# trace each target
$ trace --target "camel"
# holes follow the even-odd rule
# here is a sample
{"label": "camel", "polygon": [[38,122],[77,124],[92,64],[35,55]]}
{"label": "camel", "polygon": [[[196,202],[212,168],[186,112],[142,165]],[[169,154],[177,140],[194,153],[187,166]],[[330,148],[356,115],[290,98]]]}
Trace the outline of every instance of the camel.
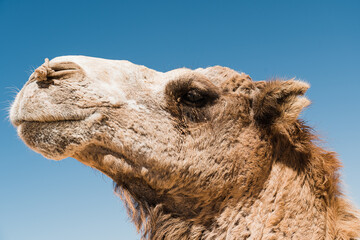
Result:
{"label": "camel", "polygon": [[10,119],[22,140],[32,149],[49,159],[58,160],[70,157],[102,172],[115,181],[116,191],[123,200],[131,218],[144,239],[354,239],[360,237],[360,223],[359,212],[342,194],[338,171],[341,165],[335,153],[325,150],[317,144],[317,138],[312,129],[299,119],[299,115],[311,102],[304,96],[310,84],[295,79],[287,80],[254,81],[247,75],[225,67],[217,66],[193,70],[182,68],[163,73],[127,61],[111,60],[81,56],[61,56],[46,62],[36,69],[16,98],[10,110]]}

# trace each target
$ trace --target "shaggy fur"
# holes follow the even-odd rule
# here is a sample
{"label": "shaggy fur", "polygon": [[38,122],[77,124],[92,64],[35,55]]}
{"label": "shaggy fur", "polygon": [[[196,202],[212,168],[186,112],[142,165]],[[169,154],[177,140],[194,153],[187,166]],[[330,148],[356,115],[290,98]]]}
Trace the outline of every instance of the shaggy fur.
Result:
{"label": "shaggy fur", "polygon": [[117,61],[78,56],[66,56],[47,61],[35,71],[17,97],[12,107],[10,117],[20,136],[29,147],[51,159],[59,160],[70,156],[104,173],[114,180],[116,191],[123,200],[131,218],[145,239],[354,239],[360,237],[360,222],[358,212],[343,196],[339,186],[339,172],[340,164],[335,153],[327,151],[318,146],[316,137],[310,128],[298,118],[301,111],[311,103],[303,96],[309,87],[306,83],[294,80],[284,81],[280,80],[255,82],[247,75],[219,66],[196,70],[180,69],[162,73],[124,61]]}

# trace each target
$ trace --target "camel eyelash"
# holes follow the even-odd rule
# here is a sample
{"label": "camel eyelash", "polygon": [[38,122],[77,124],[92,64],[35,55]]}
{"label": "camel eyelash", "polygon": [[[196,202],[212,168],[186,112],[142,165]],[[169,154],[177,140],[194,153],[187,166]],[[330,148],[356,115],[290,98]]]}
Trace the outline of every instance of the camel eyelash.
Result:
{"label": "camel eyelash", "polygon": [[189,106],[197,107],[201,107],[203,106],[210,100],[206,93],[204,93],[196,89],[191,89],[184,94],[182,96],[180,99],[181,102]]}

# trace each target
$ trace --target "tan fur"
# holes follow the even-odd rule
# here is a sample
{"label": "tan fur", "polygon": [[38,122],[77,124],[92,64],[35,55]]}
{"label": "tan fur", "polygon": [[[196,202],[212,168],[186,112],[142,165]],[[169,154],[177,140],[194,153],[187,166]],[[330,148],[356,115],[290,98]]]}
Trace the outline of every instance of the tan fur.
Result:
{"label": "tan fur", "polygon": [[354,239],[360,237],[360,226],[359,213],[342,195],[339,185],[339,172],[340,164],[335,154],[323,149],[316,144],[316,137],[305,123],[298,119],[300,112],[311,103],[304,95],[309,85],[298,80],[259,82],[254,82],[248,75],[220,66],[191,70],[184,68],[162,73],[125,61],[117,61],[78,56],[66,56],[47,61],[37,69],[18,95],[12,107],[10,117],[20,136],[29,147],[49,158],[58,160],[68,157],[73,157],[85,164],[99,170],[113,179],[116,184],[116,191],[123,200],[133,221],[145,239]]}

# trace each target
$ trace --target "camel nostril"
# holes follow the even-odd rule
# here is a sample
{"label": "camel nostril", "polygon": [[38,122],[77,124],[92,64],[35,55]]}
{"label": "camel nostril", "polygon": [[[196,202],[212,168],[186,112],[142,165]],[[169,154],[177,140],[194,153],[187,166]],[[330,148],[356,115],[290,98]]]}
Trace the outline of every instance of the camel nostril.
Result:
{"label": "camel nostril", "polygon": [[73,70],[80,70],[81,68],[76,63],[70,62],[50,62],[49,65],[50,63],[49,68],[50,66],[52,70],[56,71]]}
{"label": "camel nostril", "polygon": [[64,70],[54,71],[48,74],[47,78],[50,79],[64,79],[69,78],[73,75],[79,72],[78,71],[77,69],[66,69],[68,70]]}
{"label": "camel nostril", "polygon": [[43,64],[34,71],[34,74],[32,78],[33,79],[40,83],[40,82],[44,82],[45,83],[40,85],[48,85],[51,81],[56,79],[58,80],[67,79],[76,76],[82,72],[80,67],[76,64],[72,62],[50,62],[48,58],[46,58],[44,64]]}
{"label": "camel nostril", "polygon": [[59,80],[66,79],[74,77],[80,77],[80,79],[82,74],[83,76],[83,72],[81,67],[75,63],[71,62],[50,62],[50,66],[52,71],[48,73],[48,79],[52,80],[55,79]]}

